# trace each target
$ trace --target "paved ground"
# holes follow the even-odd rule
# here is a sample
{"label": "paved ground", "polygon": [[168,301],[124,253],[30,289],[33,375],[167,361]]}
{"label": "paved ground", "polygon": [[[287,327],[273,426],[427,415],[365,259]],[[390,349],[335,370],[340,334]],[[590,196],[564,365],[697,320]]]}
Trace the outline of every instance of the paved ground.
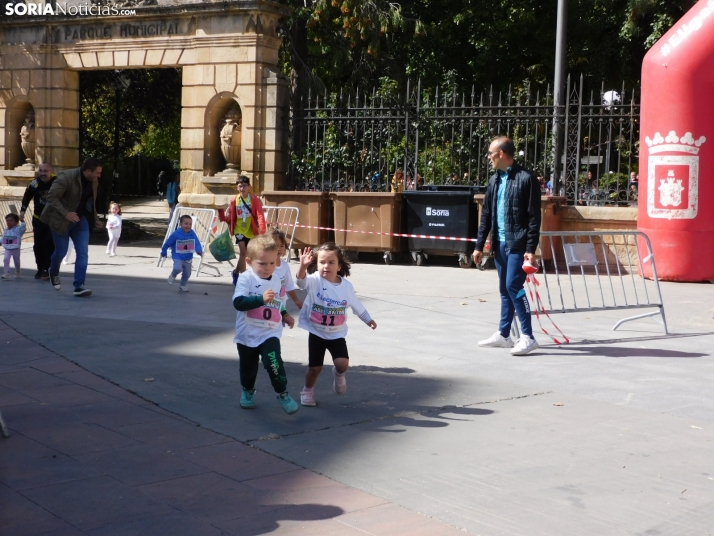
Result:
{"label": "paved ground", "polygon": [[[518,359],[501,350],[477,350],[474,342],[494,332],[498,307],[495,272],[459,269],[448,262],[426,267],[355,264],[351,281],[380,328],[373,332],[353,318],[348,338],[351,356],[348,393],[340,398],[332,392],[328,375],[317,382],[317,406],[288,417],[276,402],[264,373],[259,376],[256,411],[238,409],[239,388],[227,264],[193,279],[187,295],[165,284],[168,268],[156,268],[157,241],[120,246],[117,257],[108,259],[100,246],[91,246],[88,285],[96,294],[87,300],[72,298],[69,283],[59,293],[31,278],[0,284],[0,408],[14,435],[0,442],[0,495],[0,503],[18,506],[0,509],[0,534],[44,534],[160,534],[160,525],[167,534],[269,534],[448,534],[462,531],[484,535],[714,534],[714,401],[710,393],[714,375],[712,285],[663,284],[671,335],[665,338],[652,319],[627,324],[616,333],[609,330],[622,313],[567,314],[557,319],[574,343],[559,348],[541,334],[542,350]],[[307,361],[306,333],[298,329],[284,332],[283,345],[291,391],[298,394]],[[32,267],[31,250],[24,250],[23,263]]]}

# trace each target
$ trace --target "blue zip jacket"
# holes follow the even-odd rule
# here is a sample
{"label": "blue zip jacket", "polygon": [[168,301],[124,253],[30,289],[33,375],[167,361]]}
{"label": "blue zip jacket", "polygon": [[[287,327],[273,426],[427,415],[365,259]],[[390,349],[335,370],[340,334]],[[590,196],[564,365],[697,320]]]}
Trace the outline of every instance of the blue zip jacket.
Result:
{"label": "blue zip jacket", "polygon": [[[162,247],[161,252],[161,256],[166,256],[169,248],[172,252],[172,258],[184,261],[193,259],[193,250],[197,253],[204,253],[199,239],[195,232],[191,230],[187,233],[179,228],[172,233]],[[182,253],[185,247],[186,252]],[[190,242],[192,239],[193,243]]]}
{"label": "blue zip jacket", "polygon": [[[540,186],[537,180],[531,173],[521,166],[515,163],[508,170],[505,198],[505,234],[507,250],[524,250],[528,253],[535,253],[539,243],[541,218],[541,207]],[[499,173],[495,172],[491,177],[485,195],[475,249],[479,251],[483,251],[484,244],[491,230],[497,229],[497,207],[498,187],[500,183]]]}

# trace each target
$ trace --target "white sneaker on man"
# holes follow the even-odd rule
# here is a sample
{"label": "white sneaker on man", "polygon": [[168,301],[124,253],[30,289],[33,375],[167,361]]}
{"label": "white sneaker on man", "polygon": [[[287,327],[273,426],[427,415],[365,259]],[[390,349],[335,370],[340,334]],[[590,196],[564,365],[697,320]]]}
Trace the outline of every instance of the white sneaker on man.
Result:
{"label": "white sneaker on man", "polygon": [[497,347],[512,348],[514,345],[513,341],[509,335],[507,338],[502,336],[498,330],[490,337],[484,340],[478,342],[478,346],[483,347]]}
{"label": "white sneaker on man", "polygon": [[518,356],[527,354],[539,347],[538,342],[532,337],[522,334],[515,346],[510,353]]}

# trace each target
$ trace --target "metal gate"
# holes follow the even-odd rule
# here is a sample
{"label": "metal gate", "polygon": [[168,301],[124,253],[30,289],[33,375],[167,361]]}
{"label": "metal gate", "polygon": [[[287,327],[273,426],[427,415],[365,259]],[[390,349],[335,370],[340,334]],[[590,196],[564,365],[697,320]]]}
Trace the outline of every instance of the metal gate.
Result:
{"label": "metal gate", "polygon": [[621,319],[614,325],[613,331],[625,322],[652,317],[663,326],[664,333],[668,334],[665,312],[650,241],[644,233],[635,231],[604,231],[600,232],[556,231],[541,233],[539,253],[542,270],[537,276],[544,282],[545,289],[544,304],[549,314],[597,311],[651,309],[655,310]]}
{"label": "metal gate", "polygon": [[267,226],[276,228],[284,232],[288,240],[288,245],[286,249],[286,256],[285,261],[289,263],[296,227],[298,225],[299,211],[298,207],[283,207],[263,206],[264,213]]}

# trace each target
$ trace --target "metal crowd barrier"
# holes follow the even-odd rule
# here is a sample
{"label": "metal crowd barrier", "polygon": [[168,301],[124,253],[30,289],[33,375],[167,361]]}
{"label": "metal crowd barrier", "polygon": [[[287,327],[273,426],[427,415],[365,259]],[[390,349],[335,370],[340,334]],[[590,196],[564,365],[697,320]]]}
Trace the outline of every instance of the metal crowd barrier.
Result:
{"label": "metal crowd barrier", "polygon": [[289,241],[286,251],[286,256],[285,260],[289,263],[290,259],[296,227],[298,225],[299,209],[295,207],[283,207],[263,206],[265,217],[267,227],[275,227],[284,232]]}
{"label": "metal crowd barrier", "polygon": [[656,310],[621,319],[614,325],[613,331],[625,322],[651,317],[663,326],[664,333],[668,334],[665,312],[650,240],[644,233],[635,231],[550,231],[541,233],[539,254],[542,270],[537,276],[545,283],[545,293],[541,292],[541,298],[549,314],[562,313],[619,310],[652,309]]}
{"label": "metal crowd barrier", "polygon": [[[193,221],[193,230],[199,238],[204,254],[208,251],[208,244],[211,237],[213,229],[217,224],[216,210],[212,209],[207,209],[177,206],[168,227],[164,242],[168,239],[171,234],[179,227],[179,221],[182,215],[188,215],[192,217]],[[199,256],[199,261],[196,267],[196,277],[198,277],[203,266],[203,257]],[[159,258],[157,263],[157,267],[162,267],[164,259],[159,253]],[[214,266],[207,264],[205,266],[211,268],[220,274],[220,270]],[[170,249],[167,255],[171,255]]]}

